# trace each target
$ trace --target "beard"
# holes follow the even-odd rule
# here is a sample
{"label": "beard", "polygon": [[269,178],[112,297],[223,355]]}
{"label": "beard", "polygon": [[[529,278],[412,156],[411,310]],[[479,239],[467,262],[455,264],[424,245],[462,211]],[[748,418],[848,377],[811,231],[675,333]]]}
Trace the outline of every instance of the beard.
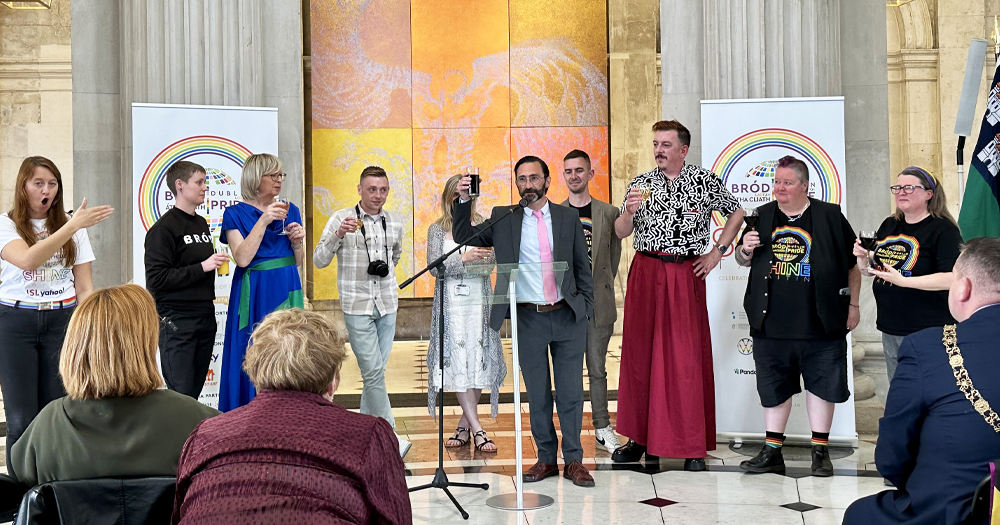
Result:
{"label": "beard", "polygon": [[542,198],[547,192],[547,188],[538,189],[531,187],[527,187],[522,190],[519,190],[519,193],[522,198],[529,194],[533,194],[536,196],[536,200]]}

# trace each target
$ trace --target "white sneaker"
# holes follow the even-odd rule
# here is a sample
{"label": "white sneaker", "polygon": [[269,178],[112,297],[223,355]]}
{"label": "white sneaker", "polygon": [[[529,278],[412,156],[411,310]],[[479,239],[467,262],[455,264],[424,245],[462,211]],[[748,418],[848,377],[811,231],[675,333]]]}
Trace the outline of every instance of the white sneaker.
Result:
{"label": "white sneaker", "polygon": [[618,448],[622,446],[612,427],[610,426],[596,430],[596,438],[597,444],[604,447],[609,453],[613,453]]}
{"label": "white sneaker", "polygon": [[399,451],[401,458],[405,458],[407,454],[412,446],[412,443],[396,434],[397,439],[399,447]]}

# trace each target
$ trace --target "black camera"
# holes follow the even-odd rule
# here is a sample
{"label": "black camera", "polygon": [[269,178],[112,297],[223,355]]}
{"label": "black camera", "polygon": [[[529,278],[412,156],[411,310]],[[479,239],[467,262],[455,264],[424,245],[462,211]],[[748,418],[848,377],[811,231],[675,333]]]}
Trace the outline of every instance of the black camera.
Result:
{"label": "black camera", "polygon": [[367,270],[367,274],[377,276],[382,278],[386,277],[389,273],[389,268],[388,264],[384,261],[380,260],[370,261]]}

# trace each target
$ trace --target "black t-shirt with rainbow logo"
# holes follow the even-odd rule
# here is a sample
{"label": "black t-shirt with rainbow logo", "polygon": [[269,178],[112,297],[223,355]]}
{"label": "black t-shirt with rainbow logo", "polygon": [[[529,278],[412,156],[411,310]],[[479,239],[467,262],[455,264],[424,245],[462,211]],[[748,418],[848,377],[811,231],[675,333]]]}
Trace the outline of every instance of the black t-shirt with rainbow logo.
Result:
{"label": "black t-shirt with rainbow logo", "polygon": [[[877,247],[874,253],[875,263],[881,265],[891,265],[904,276],[920,276],[943,272],[950,272],[959,254],[959,246],[962,240],[959,228],[948,219],[929,216],[917,223],[911,225],[892,216],[886,219],[876,233]],[[873,291],[877,306],[877,329],[888,334],[902,336],[930,327],[938,327],[955,322],[948,310],[948,291],[928,291],[899,287],[877,278],[873,282]]]}
{"label": "black t-shirt with rainbow logo", "polygon": [[788,217],[778,209],[775,214],[771,245],[773,256],[773,261],[769,275],[771,300],[768,305],[768,311],[763,324],[763,333],[752,335],[784,339],[822,339],[824,330],[817,313],[815,287],[812,277],[812,210],[807,208],[803,214],[794,221],[789,221]]}

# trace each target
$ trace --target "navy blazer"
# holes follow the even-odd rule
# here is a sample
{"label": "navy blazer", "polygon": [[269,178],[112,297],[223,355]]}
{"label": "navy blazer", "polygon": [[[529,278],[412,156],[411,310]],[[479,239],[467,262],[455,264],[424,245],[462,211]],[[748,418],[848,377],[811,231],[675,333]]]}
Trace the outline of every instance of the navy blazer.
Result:
{"label": "navy blazer", "polygon": [[[585,239],[578,212],[574,209],[556,204],[549,200],[553,232],[553,262],[565,261],[569,265],[562,279],[561,292],[565,301],[572,309],[578,321],[588,321],[593,315],[594,294],[592,273]],[[471,201],[464,203],[457,199],[453,209],[453,238],[458,242],[467,239],[475,232],[481,234],[467,243],[472,246],[494,247],[497,264],[514,264],[519,262],[523,211],[518,209],[491,227],[471,224]],[[498,302],[493,303],[490,322],[491,328],[500,330],[509,310],[509,302]],[[499,272],[494,290],[497,295],[506,295],[508,291],[509,276]],[[510,211],[511,206],[493,207],[490,222]]]}
{"label": "navy blazer", "polygon": [[[989,473],[988,462],[1000,457],[1000,436],[958,388],[942,339],[942,328],[928,328],[906,337],[899,350],[898,367],[889,389],[884,416],[881,420],[875,458],[879,472],[899,489],[880,498],[882,518],[867,522],[883,522],[885,516],[899,516],[893,523],[959,524],[965,520],[971,510],[971,500],[977,486]],[[981,309],[956,327],[957,343],[972,383],[995,409],[1000,409],[1000,377],[995,368],[999,351],[997,342],[1000,338],[1000,304]]]}

